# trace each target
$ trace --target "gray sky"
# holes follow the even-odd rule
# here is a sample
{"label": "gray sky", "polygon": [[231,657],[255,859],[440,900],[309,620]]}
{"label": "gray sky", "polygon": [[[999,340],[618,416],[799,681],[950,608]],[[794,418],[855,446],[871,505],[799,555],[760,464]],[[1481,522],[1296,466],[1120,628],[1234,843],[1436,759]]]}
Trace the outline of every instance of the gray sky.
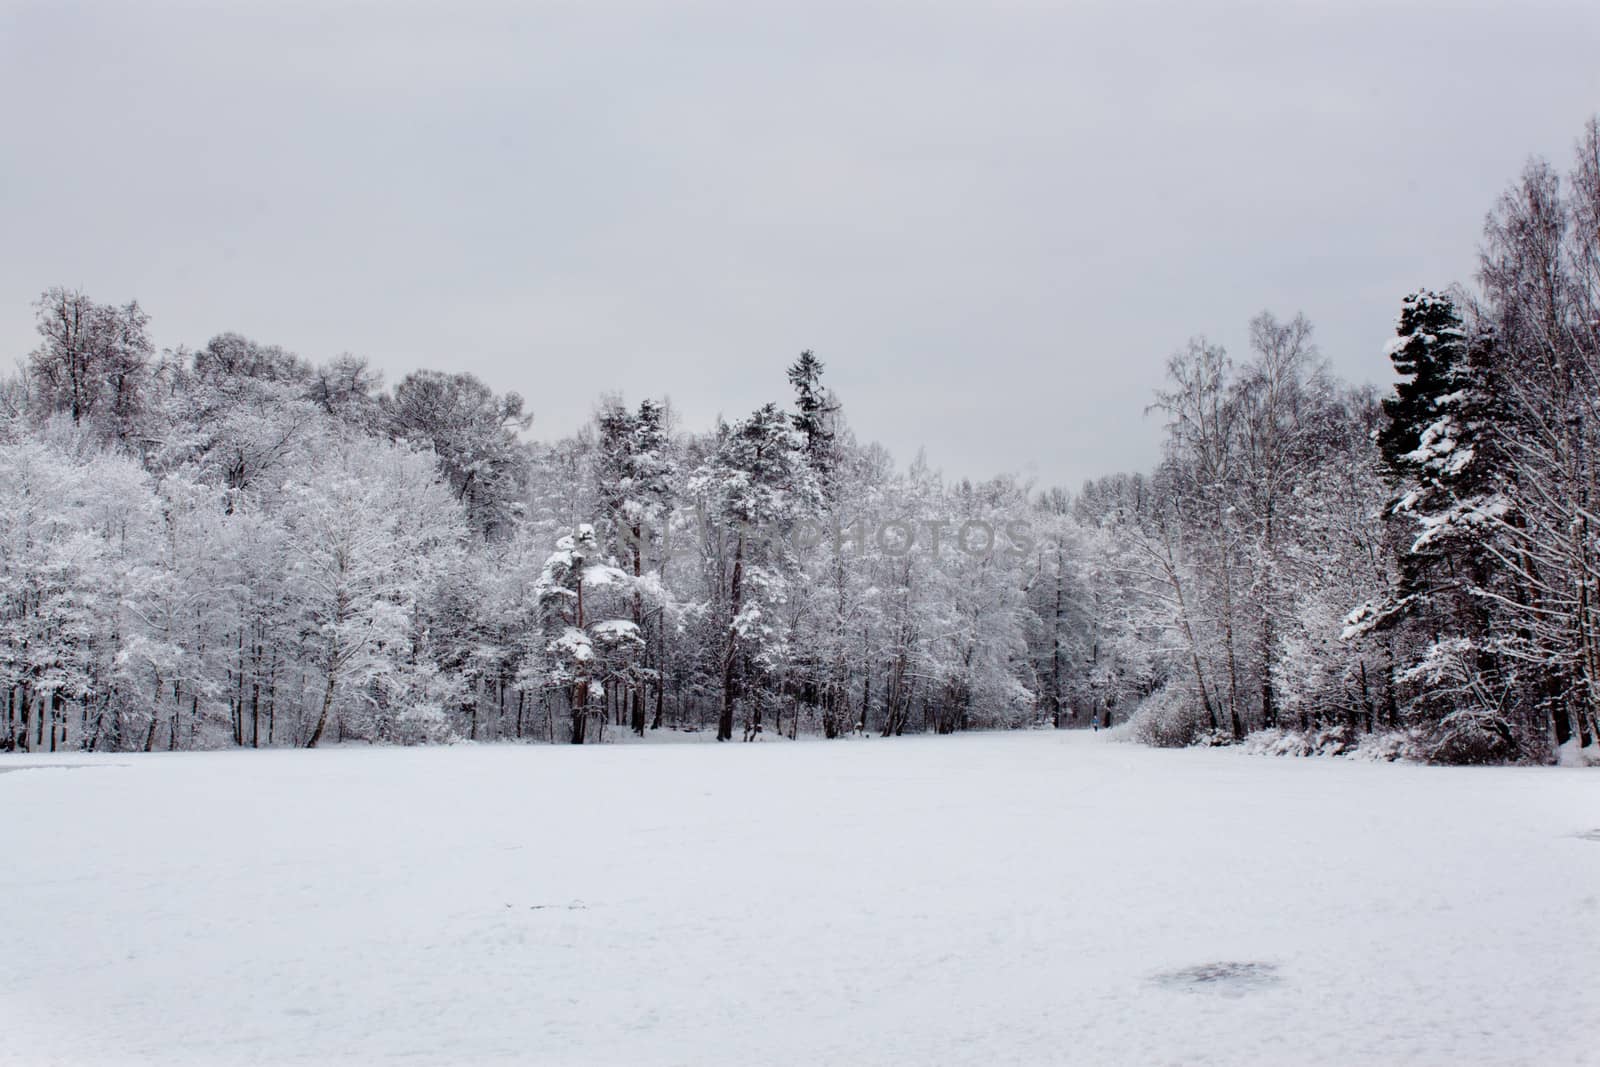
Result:
{"label": "gray sky", "polygon": [[803,2],[409,4],[0,2],[0,353],[20,357],[34,345],[30,301],[49,284],[79,286],[101,301],[141,300],[163,348],[234,330],[320,360],[346,350],[370,357],[392,381],[420,365],[471,372],[528,398],[540,437],[574,430],[603,390],[670,396],[691,427],[789,395],[782,368],[804,346],[818,351],[858,433],[909,459],[920,444],[952,476],[1015,471],[1062,483],[1154,462],[1159,427],[1141,414],[1168,353],[1199,332],[1243,355],[1247,319],[1262,308],[1311,316],[1325,354],[1345,378],[1386,381],[1382,348],[1405,290],[1469,278],[1482,215],[1531,153],[1566,163],[1582,122],[1600,107],[1600,4],[1225,4]]}

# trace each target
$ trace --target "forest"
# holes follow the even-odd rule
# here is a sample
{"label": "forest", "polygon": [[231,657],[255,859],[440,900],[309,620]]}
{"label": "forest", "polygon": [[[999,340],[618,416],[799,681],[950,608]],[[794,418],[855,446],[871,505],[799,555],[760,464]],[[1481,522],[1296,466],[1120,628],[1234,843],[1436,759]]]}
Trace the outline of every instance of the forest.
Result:
{"label": "forest", "polygon": [[0,749],[127,751],[467,740],[584,743],[671,730],[725,741],[1113,724],[1156,746],[1256,742],[1289,752],[1368,750],[1440,763],[1582,762],[1600,740],[1600,123],[1590,120],[1568,169],[1534,159],[1487,214],[1474,283],[1398,294],[1390,382],[1346,384],[1327,371],[1307,318],[1262,313],[1249,323],[1249,352],[1234,355],[1198,336],[1170,356],[1149,408],[1165,429],[1163,459],[1153,471],[1112,474],[1074,489],[1033,485],[1012,475],[949,482],[919,456],[906,466],[856,434],[815,353],[773,361],[774,402],[715,427],[683,427],[667,401],[602,395],[585,430],[562,440],[536,440],[530,401],[464,374],[423,369],[388,385],[365,359],[345,355],[320,363],[233,333],[157,353],[143,308],[57,287],[37,299],[38,345],[0,385]]}

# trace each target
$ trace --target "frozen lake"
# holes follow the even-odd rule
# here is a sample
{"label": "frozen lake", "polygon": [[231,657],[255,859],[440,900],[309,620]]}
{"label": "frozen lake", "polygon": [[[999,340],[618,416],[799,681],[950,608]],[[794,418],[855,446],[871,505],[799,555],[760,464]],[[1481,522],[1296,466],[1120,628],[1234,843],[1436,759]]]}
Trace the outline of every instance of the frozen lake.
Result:
{"label": "frozen lake", "polygon": [[[0,1063],[258,1063],[839,1064],[1156,1063],[1596,1063],[1600,1048],[1600,773],[1546,768],[1453,769],[1254,757],[1228,751],[1155,751],[1081,734],[1035,733],[837,742],[327,750],[57,758],[74,767],[0,774],[6,840],[0,872]],[[49,762],[50,756],[0,758],[0,770]]]}

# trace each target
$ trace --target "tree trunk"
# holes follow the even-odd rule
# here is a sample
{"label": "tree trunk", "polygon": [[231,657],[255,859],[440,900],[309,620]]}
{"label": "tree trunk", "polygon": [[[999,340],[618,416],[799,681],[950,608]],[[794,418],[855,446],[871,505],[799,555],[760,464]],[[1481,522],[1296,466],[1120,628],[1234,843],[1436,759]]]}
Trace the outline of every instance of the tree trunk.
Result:
{"label": "tree trunk", "polygon": [[1277,726],[1277,712],[1271,674],[1272,666],[1272,633],[1270,615],[1264,611],[1261,623],[1261,641],[1262,673],[1260,682],[1262,723],[1267,729]]}
{"label": "tree trunk", "polygon": [[24,685],[22,696],[20,715],[21,730],[17,747],[21,751],[31,751],[30,740],[30,732],[33,700],[30,691]]}
{"label": "tree trunk", "polygon": [[1063,575],[1064,561],[1062,552],[1058,544],[1057,553],[1057,567],[1052,638],[1051,682],[1052,704],[1052,727],[1058,729],[1061,725],[1061,623],[1063,604]]}
{"label": "tree trunk", "polygon": [[742,576],[744,545],[744,534],[742,528],[736,537],[735,555],[730,585],[730,613],[723,660],[723,697],[718,722],[717,741],[731,740],[733,733],[734,710],[739,696],[738,647],[738,636],[736,622],[742,610]]}
{"label": "tree trunk", "polygon": [[307,749],[315,748],[321,740],[325,730],[335,690],[337,674],[334,669],[330,668],[327,677],[319,716],[311,736],[305,745]]}
{"label": "tree trunk", "polygon": [[146,753],[153,751],[153,746],[160,719],[160,699],[163,688],[163,683],[158,673],[156,677],[155,693],[151,711],[151,720],[143,748]]}
{"label": "tree trunk", "polygon": [[868,663],[863,671],[863,683],[861,713],[855,728],[864,733],[867,727],[871,696],[871,673],[870,664]]}
{"label": "tree trunk", "polygon": [[746,725],[744,739],[747,743],[763,732],[763,702],[761,690],[757,689],[750,704],[750,718]]}
{"label": "tree trunk", "polygon": [[589,691],[589,681],[583,680],[576,684],[573,691],[571,715],[572,727],[571,743],[578,745],[584,744],[587,722]]}

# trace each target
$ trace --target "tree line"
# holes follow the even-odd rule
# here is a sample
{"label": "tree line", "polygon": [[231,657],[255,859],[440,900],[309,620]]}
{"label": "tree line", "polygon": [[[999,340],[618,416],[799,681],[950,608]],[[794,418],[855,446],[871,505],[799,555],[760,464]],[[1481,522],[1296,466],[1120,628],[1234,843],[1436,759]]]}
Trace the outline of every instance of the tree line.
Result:
{"label": "tree line", "polygon": [[1595,448],[1600,417],[1600,125],[1589,121],[1565,179],[1546,160],[1534,159],[1486,217],[1475,286],[1406,295],[1387,354],[1396,374],[1391,389],[1352,388],[1330,378],[1317,355],[1308,322],[1260,316],[1250,324],[1251,360],[1235,367],[1221,349],[1198,338],[1174,357],[1152,407],[1166,418],[1166,457],[1151,477],[1110,478],[1087,488],[1076,502],[1083,520],[1114,532],[1112,554],[1142,593],[1123,598],[1116,654],[1142,703],[1141,732],[1156,743],[1229,742],[1261,729],[1294,731],[1304,747],[1350,748],[1375,731],[1386,732],[1394,750],[1445,763],[1594,758],[1600,690]]}
{"label": "tree line", "polygon": [[533,441],[524,401],[467,375],[420,370],[387,387],[366,360],[344,355],[322,364],[235,334],[156,353],[144,310],[56,287],[36,303],[39,344],[0,388],[0,748],[120,750],[513,739],[584,743],[612,731],[699,730],[720,740],[1122,723],[1151,744],[1231,743],[1268,729],[1309,748],[1373,745],[1447,763],[1575,758],[1596,739],[1600,612],[1592,443],[1600,428],[1600,129],[1590,122],[1567,177],[1535,160],[1488,215],[1476,287],[1411,293],[1401,303],[1390,388],[1345,385],[1328,373],[1304,316],[1254,318],[1243,362],[1201,337],[1172,356],[1150,409],[1165,422],[1164,458],[1153,472],[1102,477],[1071,493],[1014,478],[947,482],[920,457],[905,467],[854,434],[812,351],[786,367],[790,398],[701,431],[683,427],[666,401],[603,396],[584,430],[558,441]]}

